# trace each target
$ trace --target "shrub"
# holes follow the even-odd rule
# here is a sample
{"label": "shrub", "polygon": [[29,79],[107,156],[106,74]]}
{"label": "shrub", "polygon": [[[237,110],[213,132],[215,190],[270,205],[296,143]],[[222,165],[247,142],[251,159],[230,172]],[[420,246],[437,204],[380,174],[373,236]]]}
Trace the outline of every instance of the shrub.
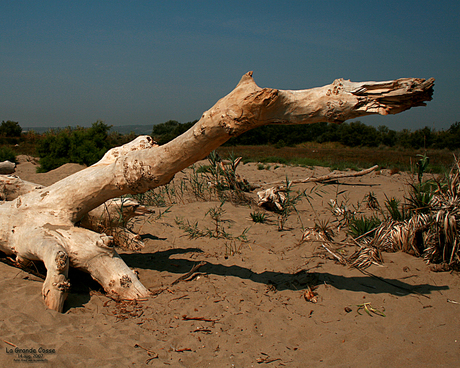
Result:
{"label": "shrub", "polygon": [[14,163],[15,161],[16,163],[16,154],[12,150],[7,147],[0,147],[0,162],[7,161],[7,160]]}
{"label": "shrub", "polygon": [[74,128],[68,128],[55,132],[53,131],[47,134],[45,138],[38,144],[37,152],[40,158],[40,165],[39,172],[45,172],[54,169],[66,163],[76,163],[86,165],[91,165],[98,161],[111,146],[107,138],[110,127],[98,120],[91,128],[84,128],[80,127]]}
{"label": "shrub", "polygon": [[152,137],[158,144],[162,145],[167,143],[182,134],[193,126],[198,120],[193,121],[185,123],[180,123],[174,120],[170,120],[166,122],[159,124],[153,126],[152,133]]}
{"label": "shrub", "polygon": [[0,135],[2,135],[6,137],[20,137],[21,135],[22,129],[19,124],[18,122],[9,121],[9,120],[7,121],[2,121],[1,125],[0,126]]}

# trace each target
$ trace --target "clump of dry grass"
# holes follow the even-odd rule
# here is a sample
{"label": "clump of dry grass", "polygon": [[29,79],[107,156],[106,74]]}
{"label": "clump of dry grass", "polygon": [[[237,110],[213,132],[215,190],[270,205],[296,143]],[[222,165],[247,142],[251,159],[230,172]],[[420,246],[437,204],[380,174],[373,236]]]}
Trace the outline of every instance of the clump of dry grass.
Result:
{"label": "clump of dry grass", "polygon": [[[348,265],[359,268],[365,268],[373,264],[382,263],[381,251],[402,251],[424,258],[427,263],[440,263],[443,270],[460,269],[460,248],[459,244],[460,216],[460,161],[455,156],[455,162],[449,174],[442,180],[432,180],[422,181],[423,172],[418,174],[419,182],[411,184],[411,190],[403,205],[393,198],[387,198],[385,203],[386,211],[382,210],[380,205],[371,200],[373,209],[384,217],[382,222],[366,232],[362,228],[361,235],[351,230],[352,240],[359,248],[349,257],[338,256]],[[362,218],[349,217],[346,225],[357,227],[356,222],[365,222]],[[326,239],[324,236],[321,240],[330,245],[327,249],[329,253],[334,253],[332,249],[332,239]]]}

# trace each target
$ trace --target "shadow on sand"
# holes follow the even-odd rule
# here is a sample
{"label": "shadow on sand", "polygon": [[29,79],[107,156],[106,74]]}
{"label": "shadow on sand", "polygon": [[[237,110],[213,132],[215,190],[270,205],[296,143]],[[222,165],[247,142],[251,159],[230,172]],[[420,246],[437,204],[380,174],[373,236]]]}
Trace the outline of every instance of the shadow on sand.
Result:
{"label": "shadow on sand", "polygon": [[[311,270],[303,270],[293,274],[270,271],[265,271],[261,273],[256,273],[247,268],[235,265],[229,266],[207,262],[198,270],[205,273],[222,276],[231,276],[249,280],[259,283],[274,286],[278,290],[300,290],[308,287],[327,283],[339,289],[374,294],[387,293],[400,296],[415,294],[427,295],[434,291],[450,289],[448,286],[440,286],[425,284],[411,285],[396,279],[389,279],[368,275],[349,277]],[[173,249],[151,253],[140,253],[122,254],[121,256],[130,267],[182,274],[189,272],[196,263],[190,260],[177,258],[169,259],[172,255],[203,252],[197,248],[187,248],[183,249]]]}

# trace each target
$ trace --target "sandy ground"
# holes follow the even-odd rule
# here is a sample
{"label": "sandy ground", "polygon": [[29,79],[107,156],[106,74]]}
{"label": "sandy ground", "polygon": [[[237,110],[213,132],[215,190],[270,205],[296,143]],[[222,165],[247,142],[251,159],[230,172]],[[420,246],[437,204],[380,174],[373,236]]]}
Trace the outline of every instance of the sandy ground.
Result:
{"label": "sandy ground", "polygon": [[[317,242],[301,242],[301,223],[307,228],[322,219],[334,219],[326,203],[331,199],[357,204],[371,190],[383,204],[384,194],[403,199],[410,175],[381,172],[358,178],[341,179],[338,184],[315,187],[310,198],[297,205],[298,213],[290,216],[283,231],[278,231],[276,216],[271,214],[267,223],[257,224],[249,218],[255,207],[225,203],[222,227],[236,237],[247,227],[247,243],[204,237],[189,239],[176,223],[176,218],[198,224],[199,229],[214,228],[206,212],[221,202],[179,201],[159,220],[144,218],[136,225],[147,246],[139,253],[119,250],[127,264],[138,271],[140,279],[156,295],[137,302],[116,302],[106,296],[88,275],[75,271],[70,274],[72,286],[63,315],[46,309],[41,300],[41,279],[0,262],[0,329],[1,339],[0,366],[98,367],[163,366],[184,367],[456,367],[460,361],[460,279],[458,273],[434,273],[421,259],[402,253],[385,253],[383,266],[374,265],[367,269],[376,278],[338,264],[323,252]],[[253,183],[300,178],[329,173],[325,168],[271,167],[267,170],[258,170],[255,163],[238,167],[239,174]],[[48,185],[81,169],[78,165],[68,164],[47,174],[37,174],[35,161],[23,157],[15,172],[25,180]],[[206,263],[187,281],[173,282],[201,261]],[[357,307],[364,303],[383,312],[385,317],[374,314],[370,316]],[[303,295],[309,287],[316,288],[318,303],[308,302]],[[31,356],[32,362],[22,362],[18,349],[29,349],[21,354]],[[296,185],[293,190],[312,190],[313,184]]]}

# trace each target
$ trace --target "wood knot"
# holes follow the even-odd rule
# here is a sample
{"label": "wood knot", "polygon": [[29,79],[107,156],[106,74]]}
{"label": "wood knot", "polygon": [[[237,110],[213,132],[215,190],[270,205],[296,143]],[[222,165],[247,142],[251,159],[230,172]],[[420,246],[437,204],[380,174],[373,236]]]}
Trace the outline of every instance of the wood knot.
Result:
{"label": "wood knot", "polygon": [[57,270],[60,271],[64,270],[67,267],[68,263],[68,255],[63,251],[58,251],[55,259]]}
{"label": "wood knot", "polygon": [[343,79],[337,79],[332,83],[331,88],[328,89],[326,93],[327,96],[335,95],[339,95],[344,89],[343,84]]}
{"label": "wood knot", "polygon": [[52,285],[60,291],[62,292],[66,292],[70,289],[71,285],[69,281],[65,280],[65,281],[58,282],[54,282]]}
{"label": "wood knot", "polygon": [[120,283],[121,287],[125,288],[129,288],[132,283],[132,282],[131,278],[127,275],[123,275],[120,280]]}
{"label": "wood knot", "polygon": [[153,182],[158,182],[158,179],[153,175],[151,166],[146,164],[143,162],[136,159],[132,160],[132,159],[125,158],[123,162],[123,176],[129,189],[137,193],[142,193],[149,189],[149,185]]}

